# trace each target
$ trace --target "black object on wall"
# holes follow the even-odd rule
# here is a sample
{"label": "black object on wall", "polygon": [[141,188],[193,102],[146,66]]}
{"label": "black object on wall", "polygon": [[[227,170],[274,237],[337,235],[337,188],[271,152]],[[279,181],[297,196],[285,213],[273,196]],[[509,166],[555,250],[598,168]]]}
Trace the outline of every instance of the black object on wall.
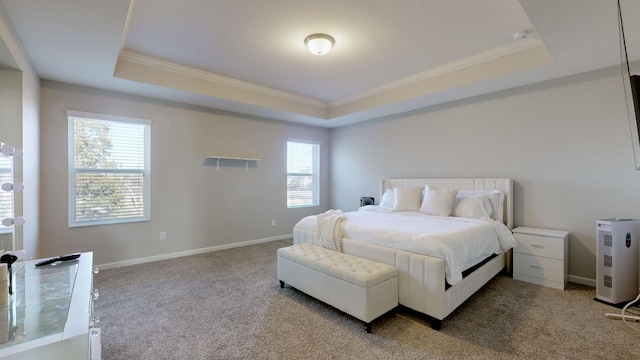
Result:
{"label": "black object on wall", "polygon": [[374,198],[372,197],[361,197],[360,202],[360,206],[374,205]]}
{"label": "black object on wall", "polygon": [[630,75],[630,82],[632,95],[634,106],[636,120],[636,124],[638,131],[640,137],[640,75]]}

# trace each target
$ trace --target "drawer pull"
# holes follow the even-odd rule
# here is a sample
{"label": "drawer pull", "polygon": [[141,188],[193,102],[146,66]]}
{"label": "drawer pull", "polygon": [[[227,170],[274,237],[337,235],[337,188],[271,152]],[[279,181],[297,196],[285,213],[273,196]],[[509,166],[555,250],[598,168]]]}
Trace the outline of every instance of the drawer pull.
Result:
{"label": "drawer pull", "polygon": [[545,247],[543,245],[531,244],[532,247],[542,249]]}
{"label": "drawer pull", "polygon": [[539,266],[531,265],[529,266],[532,268],[542,270],[543,268]]}

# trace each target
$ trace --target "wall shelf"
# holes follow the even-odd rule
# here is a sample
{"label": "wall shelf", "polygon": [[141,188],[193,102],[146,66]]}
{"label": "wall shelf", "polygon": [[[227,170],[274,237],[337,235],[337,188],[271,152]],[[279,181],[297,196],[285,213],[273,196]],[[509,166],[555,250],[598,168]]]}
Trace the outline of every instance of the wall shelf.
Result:
{"label": "wall shelf", "polygon": [[245,167],[247,171],[250,164],[248,163],[252,161],[255,162],[263,160],[261,159],[256,158],[240,157],[218,156],[212,156],[206,156],[205,159],[209,159],[216,160],[216,169],[219,170],[220,164],[220,160],[230,160],[245,161]]}

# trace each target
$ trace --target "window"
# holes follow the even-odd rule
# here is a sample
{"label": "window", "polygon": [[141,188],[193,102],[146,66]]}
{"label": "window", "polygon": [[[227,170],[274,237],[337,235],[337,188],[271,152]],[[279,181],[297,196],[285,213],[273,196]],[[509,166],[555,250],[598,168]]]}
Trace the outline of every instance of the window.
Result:
{"label": "window", "polygon": [[319,206],[319,163],[320,143],[300,140],[289,140],[287,143],[287,204],[288,208],[315,206]]}
{"label": "window", "polygon": [[[13,217],[13,195],[12,191],[5,191],[0,189],[0,220]],[[13,183],[12,176],[12,157],[0,154],[0,184]],[[0,224],[0,234],[5,233],[9,233],[13,230],[11,226],[5,226]]]}
{"label": "window", "polygon": [[69,142],[69,227],[144,221],[150,220],[150,160],[150,121],[74,111],[67,111]]}

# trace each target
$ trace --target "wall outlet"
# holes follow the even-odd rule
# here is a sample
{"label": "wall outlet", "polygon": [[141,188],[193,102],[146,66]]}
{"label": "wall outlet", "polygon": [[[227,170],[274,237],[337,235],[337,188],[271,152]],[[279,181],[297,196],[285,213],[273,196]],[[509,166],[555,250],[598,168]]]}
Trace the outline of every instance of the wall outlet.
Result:
{"label": "wall outlet", "polygon": [[274,226],[276,225],[276,220],[274,219],[271,220],[271,225]]}
{"label": "wall outlet", "polygon": [[160,240],[166,240],[167,236],[167,235],[166,231],[161,231],[160,234]]}

